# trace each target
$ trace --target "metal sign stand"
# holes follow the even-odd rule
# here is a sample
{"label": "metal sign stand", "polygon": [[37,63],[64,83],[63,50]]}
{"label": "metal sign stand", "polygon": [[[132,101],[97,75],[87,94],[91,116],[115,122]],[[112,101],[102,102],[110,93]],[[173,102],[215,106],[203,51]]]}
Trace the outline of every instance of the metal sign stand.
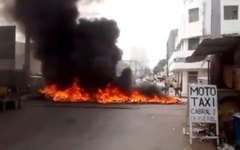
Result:
{"label": "metal sign stand", "polygon": [[[186,119],[186,123],[184,128],[183,126],[183,134],[185,135],[189,135],[189,128],[190,124],[189,115],[189,97],[187,97],[187,106]],[[189,83],[187,86],[187,89],[189,89]],[[189,90],[186,91],[189,92]],[[186,94],[189,95],[189,93]]]}
{"label": "metal sign stand", "polygon": [[192,146],[193,140],[194,139],[216,139],[217,141],[217,145],[221,144],[220,143],[219,138],[219,133],[218,120],[215,125],[216,125],[216,136],[193,136],[193,126],[191,125],[193,125],[191,121],[190,122],[190,143]]}

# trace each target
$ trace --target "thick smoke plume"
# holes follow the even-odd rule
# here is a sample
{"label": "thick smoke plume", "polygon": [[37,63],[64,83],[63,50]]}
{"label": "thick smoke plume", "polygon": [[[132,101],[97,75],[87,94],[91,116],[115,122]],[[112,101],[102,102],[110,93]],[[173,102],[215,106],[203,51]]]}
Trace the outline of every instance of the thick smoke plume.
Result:
{"label": "thick smoke plume", "polygon": [[123,78],[121,77],[117,79],[116,75],[116,67],[117,63],[121,58],[122,52],[115,44],[119,35],[119,31],[116,21],[104,19],[96,19],[92,21],[83,19],[76,20],[79,16],[78,9],[76,5],[77,0],[15,0],[14,6],[12,9],[12,13],[14,17],[24,28],[36,44],[36,56],[42,63],[42,72],[47,83],[54,83],[63,88],[71,84],[76,78],[79,80],[79,84],[85,89],[90,91],[105,87],[108,83],[119,84],[116,86],[124,87],[130,83],[121,86]]}
{"label": "thick smoke plume", "polygon": [[[81,87],[88,91],[93,92],[100,88],[104,88],[110,83],[118,87],[122,90],[126,92],[130,91],[131,85],[131,70],[128,68],[123,71],[121,77],[116,77],[116,64],[121,60],[122,52],[116,45],[117,39],[119,35],[119,30],[116,22],[112,20],[102,19],[89,20],[81,19],[78,20],[79,16],[77,5],[78,0],[14,0],[14,4],[10,11],[14,19],[20,24],[21,24],[26,33],[30,35],[36,46],[36,52],[35,56],[42,62],[42,72],[45,79],[48,84],[54,83],[60,88],[64,88],[73,83],[76,78],[78,80]],[[90,2],[93,0],[86,0]]]}

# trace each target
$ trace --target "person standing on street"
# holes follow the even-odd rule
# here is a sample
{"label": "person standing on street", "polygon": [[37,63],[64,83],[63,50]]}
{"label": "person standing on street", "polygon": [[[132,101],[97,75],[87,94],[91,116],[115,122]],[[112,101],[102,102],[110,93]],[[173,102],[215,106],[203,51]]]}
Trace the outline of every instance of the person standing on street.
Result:
{"label": "person standing on street", "polygon": [[178,81],[177,80],[173,80],[173,87],[175,92],[175,96],[181,97],[181,87]]}

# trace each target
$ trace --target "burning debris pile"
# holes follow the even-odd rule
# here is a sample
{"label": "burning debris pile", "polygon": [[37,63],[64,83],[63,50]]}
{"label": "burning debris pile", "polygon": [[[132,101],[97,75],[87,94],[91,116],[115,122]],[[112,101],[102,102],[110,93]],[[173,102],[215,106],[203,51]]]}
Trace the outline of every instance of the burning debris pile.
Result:
{"label": "burning debris pile", "polygon": [[41,93],[45,94],[48,97],[52,99],[57,102],[96,102],[105,104],[108,103],[153,103],[172,104],[177,103],[176,99],[171,97],[162,96],[155,94],[147,96],[142,94],[137,90],[133,90],[128,92],[128,94],[109,84],[106,88],[102,89],[99,89],[92,97],[90,93],[89,93],[83,89],[81,89],[78,85],[77,81],[75,81],[72,85],[67,88],[63,90],[59,90],[59,89],[55,84],[44,87],[46,88],[41,89]]}
{"label": "burning debris pile", "polygon": [[13,6],[9,9],[13,17],[31,37],[37,47],[35,55],[42,63],[42,72],[47,85],[47,86],[39,91],[49,97],[56,101],[72,101],[76,102],[81,101],[88,101],[92,98],[101,103],[116,102],[116,103],[131,102],[142,103],[140,102],[169,103],[176,103],[175,98],[164,97],[157,93],[153,92],[149,95],[144,94],[143,90],[139,90],[131,88],[131,72],[129,68],[125,69],[120,77],[116,77],[116,65],[121,60],[122,52],[116,45],[117,40],[120,32],[115,21],[114,20],[100,19],[91,20],[83,19],[78,19],[79,15],[77,5],[77,0],[14,0]]}

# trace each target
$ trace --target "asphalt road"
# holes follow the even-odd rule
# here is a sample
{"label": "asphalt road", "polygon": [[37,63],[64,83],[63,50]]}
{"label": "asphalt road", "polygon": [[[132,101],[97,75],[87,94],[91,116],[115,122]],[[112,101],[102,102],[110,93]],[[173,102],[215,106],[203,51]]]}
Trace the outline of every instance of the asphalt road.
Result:
{"label": "asphalt road", "polygon": [[26,102],[22,110],[13,111],[9,111],[5,113],[0,112],[0,150],[199,150],[206,149],[210,150],[215,148],[210,144],[202,144],[196,141],[193,147],[189,146],[187,137],[182,134],[182,128],[185,122],[185,111],[186,106],[182,104],[178,105],[107,105],[85,104],[56,104],[34,101],[36,102]]}

